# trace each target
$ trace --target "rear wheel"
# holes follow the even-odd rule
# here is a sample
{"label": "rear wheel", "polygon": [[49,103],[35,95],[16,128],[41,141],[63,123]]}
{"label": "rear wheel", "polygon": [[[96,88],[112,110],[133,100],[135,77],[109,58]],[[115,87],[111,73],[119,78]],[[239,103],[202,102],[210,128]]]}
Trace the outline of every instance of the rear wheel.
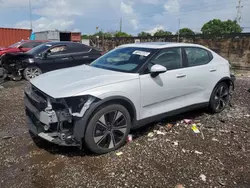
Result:
{"label": "rear wheel", "polygon": [[229,94],[229,87],[227,83],[223,82],[220,82],[215,88],[211,96],[210,101],[209,107],[210,107],[211,112],[216,113],[218,113],[224,110],[225,109],[229,102],[230,95]]}
{"label": "rear wheel", "polygon": [[84,139],[85,143],[89,150],[97,154],[103,154],[117,149],[121,147],[124,143],[130,130],[131,124],[131,119],[129,114],[127,110],[124,106],[117,104],[111,104],[100,109],[94,114],[88,124]]}
{"label": "rear wheel", "polygon": [[29,80],[38,76],[41,74],[42,74],[42,73],[41,69],[35,66],[30,66],[26,68],[25,67],[23,74],[24,78],[27,80]]}

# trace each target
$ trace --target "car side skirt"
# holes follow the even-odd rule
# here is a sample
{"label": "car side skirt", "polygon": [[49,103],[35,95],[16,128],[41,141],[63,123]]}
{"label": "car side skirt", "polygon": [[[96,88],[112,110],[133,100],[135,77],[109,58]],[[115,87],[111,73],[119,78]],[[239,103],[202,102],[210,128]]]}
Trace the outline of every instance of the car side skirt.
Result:
{"label": "car side skirt", "polygon": [[185,107],[175,110],[171,111],[161,114],[147,118],[139,120],[136,120],[131,128],[133,129],[137,129],[141,127],[149,124],[155,122],[165,119],[169,117],[181,114],[185,112],[191,111],[196,109],[200,109],[208,107],[209,103],[210,102],[206,102],[202,103],[196,104],[189,106]]}

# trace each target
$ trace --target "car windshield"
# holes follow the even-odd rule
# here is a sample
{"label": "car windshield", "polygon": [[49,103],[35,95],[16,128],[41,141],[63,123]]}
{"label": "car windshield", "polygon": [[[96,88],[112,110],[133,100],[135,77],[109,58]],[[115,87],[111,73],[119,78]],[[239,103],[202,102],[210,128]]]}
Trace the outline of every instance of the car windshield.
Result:
{"label": "car windshield", "polygon": [[113,50],[102,56],[93,62],[90,66],[111,70],[123,72],[135,73],[152,55],[155,50],[153,49],[146,48],[130,47],[120,47],[122,48],[117,48]]}
{"label": "car windshield", "polygon": [[17,42],[17,43],[10,45],[9,48],[15,48],[22,44],[21,42]]}
{"label": "car windshield", "polygon": [[27,52],[27,53],[31,54],[35,56],[41,56],[43,52],[50,48],[50,47],[53,45],[49,44],[44,43],[46,44],[41,44],[32,49]]}

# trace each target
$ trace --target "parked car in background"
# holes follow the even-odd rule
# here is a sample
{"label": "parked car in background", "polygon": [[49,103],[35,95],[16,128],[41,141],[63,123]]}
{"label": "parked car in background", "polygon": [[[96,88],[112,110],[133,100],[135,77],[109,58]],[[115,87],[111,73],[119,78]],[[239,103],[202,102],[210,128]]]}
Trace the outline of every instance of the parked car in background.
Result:
{"label": "parked car in background", "polygon": [[19,42],[18,42],[7,47],[0,47],[0,56],[2,56],[4,54],[9,53],[22,52],[26,52],[35,47],[45,42],[49,42],[48,41],[36,40],[23,40]]}
{"label": "parked car in background", "polygon": [[14,76],[15,80],[19,79],[23,76],[27,80],[29,80],[36,77],[43,73],[54,70],[76,66],[84,64],[90,64],[94,60],[101,56],[103,52],[83,44],[71,42],[49,42],[40,45],[36,47],[25,53],[9,53],[3,56],[2,57],[2,65],[8,74]]}
{"label": "parked car in background", "polygon": [[88,66],[83,66],[55,71],[31,80],[31,85],[25,90],[25,106],[30,132],[50,142],[61,145],[86,147],[93,152],[99,154],[106,153],[121,147],[124,143],[131,129],[137,128],[143,125],[160,120],[168,116],[181,113],[195,108],[208,107],[212,112],[217,113],[223,111],[228,104],[233,86],[234,78],[230,74],[230,67],[228,61],[211,50],[200,45],[180,43],[139,43],[124,45],[119,47],[103,55]]}

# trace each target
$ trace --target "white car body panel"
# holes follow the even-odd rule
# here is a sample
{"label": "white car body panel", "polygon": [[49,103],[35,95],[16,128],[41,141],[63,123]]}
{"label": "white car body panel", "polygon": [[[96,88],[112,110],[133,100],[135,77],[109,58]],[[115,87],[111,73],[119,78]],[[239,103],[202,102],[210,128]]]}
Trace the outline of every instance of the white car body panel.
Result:
{"label": "white car body panel", "polygon": [[[179,43],[138,43],[134,44],[123,45],[117,48],[130,47],[139,47],[161,49],[175,47],[197,47],[205,49],[211,52],[214,55],[212,61],[207,64],[199,66],[182,68],[181,69],[171,70],[161,74],[154,78],[150,74],[140,75],[137,73],[125,73],[107,70],[84,65],[51,72],[42,75],[32,80],[31,83],[36,87],[53,98],[61,98],[85,95],[91,95],[100,99],[104,99],[109,97],[118,96],[124,97],[130,100],[134,105],[137,115],[136,119],[140,120],[191,105],[208,102],[214,87],[218,81],[224,77],[230,77],[230,74],[228,61],[218,55],[212,51],[200,45]],[[186,75],[183,77],[179,75]]]}

